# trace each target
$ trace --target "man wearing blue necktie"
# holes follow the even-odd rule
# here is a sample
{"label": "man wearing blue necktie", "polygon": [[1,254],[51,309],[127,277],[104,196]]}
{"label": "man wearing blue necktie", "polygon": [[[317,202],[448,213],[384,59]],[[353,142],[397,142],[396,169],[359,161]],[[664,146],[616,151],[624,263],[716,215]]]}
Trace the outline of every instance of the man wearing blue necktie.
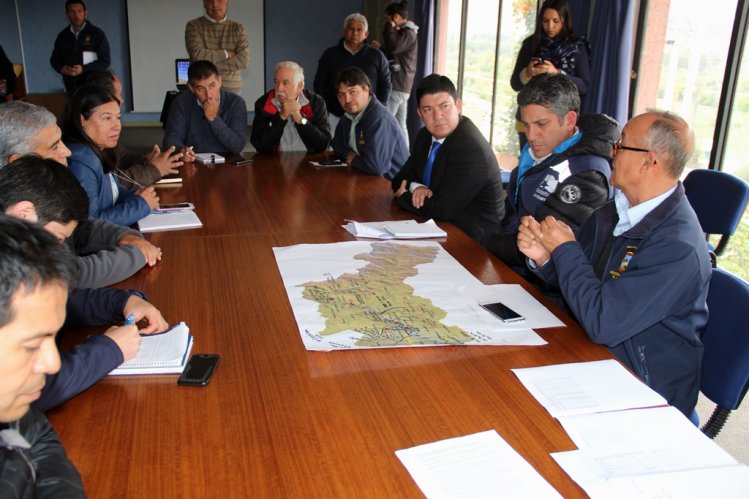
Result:
{"label": "man wearing blue necktie", "polygon": [[608,115],[594,114],[578,118],[580,99],[577,87],[566,75],[549,73],[533,77],[519,93],[517,98],[523,127],[529,142],[521,151],[518,167],[512,172],[507,190],[506,215],[500,234],[488,242],[488,249],[507,264],[518,269],[525,269],[525,260],[516,243],[520,217],[531,215],[539,221],[550,214],[574,229],[581,225],[594,211],[611,197],[612,189],[609,184],[611,146],[620,136],[618,123]]}
{"label": "man wearing blue necktie", "polygon": [[504,214],[505,196],[494,151],[471,120],[461,115],[461,101],[452,82],[445,76],[433,74],[423,79],[416,91],[418,106],[417,111],[425,126],[417,135],[410,157],[392,182],[396,204],[402,208],[432,219],[452,222],[481,244],[485,244],[491,236],[498,234]]}

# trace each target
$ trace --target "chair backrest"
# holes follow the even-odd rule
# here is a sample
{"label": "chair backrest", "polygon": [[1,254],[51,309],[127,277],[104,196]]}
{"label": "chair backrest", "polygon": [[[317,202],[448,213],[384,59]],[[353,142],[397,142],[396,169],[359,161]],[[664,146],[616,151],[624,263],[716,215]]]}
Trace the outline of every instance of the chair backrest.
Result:
{"label": "chair backrest", "polygon": [[749,184],[742,179],[731,174],[717,170],[695,169],[688,174],[683,183],[687,197],[698,218],[704,234],[712,234],[733,235],[740,221],[749,200]]}
{"label": "chair backrest", "polygon": [[701,390],[704,395],[721,407],[732,410],[738,407],[749,386],[749,284],[733,274],[720,269],[713,269],[707,300],[709,312],[708,322],[703,334],[704,353],[701,374]]}

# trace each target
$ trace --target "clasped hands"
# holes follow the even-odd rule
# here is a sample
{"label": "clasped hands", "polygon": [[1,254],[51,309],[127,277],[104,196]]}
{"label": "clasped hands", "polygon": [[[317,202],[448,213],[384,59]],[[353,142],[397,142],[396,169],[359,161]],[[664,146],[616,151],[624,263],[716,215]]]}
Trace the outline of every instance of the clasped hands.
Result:
{"label": "clasped hands", "polygon": [[571,228],[563,222],[558,220],[551,216],[547,216],[543,221],[539,223],[531,216],[525,216],[521,218],[518,235],[517,242],[519,250],[526,256],[532,260],[537,266],[541,266],[549,260],[553,252],[557,247],[566,242],[575,240],[574,234]]}
{"label": "clasped hands", "polygon": [[297,100],[284,100],[279,114],[282,119],[285,120],[290,116],[296,124],[300,124],[302,120],[301,110],[301,106]]}

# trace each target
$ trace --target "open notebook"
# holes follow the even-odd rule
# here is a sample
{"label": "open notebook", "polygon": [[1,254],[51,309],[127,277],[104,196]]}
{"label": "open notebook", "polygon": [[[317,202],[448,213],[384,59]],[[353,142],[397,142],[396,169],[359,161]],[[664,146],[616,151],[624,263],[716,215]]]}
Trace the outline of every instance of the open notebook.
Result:
{"label": "open notebook", "polygon": [[193,343],[193,339],[189,332],[189,329],[184,322],[180,322],[165,333],[152,335],[147,335],[142,337],[139,351],[134,358],[124,363],[109,373],[111,375],[173,374],[178,374],[182,372],[188,359]]}

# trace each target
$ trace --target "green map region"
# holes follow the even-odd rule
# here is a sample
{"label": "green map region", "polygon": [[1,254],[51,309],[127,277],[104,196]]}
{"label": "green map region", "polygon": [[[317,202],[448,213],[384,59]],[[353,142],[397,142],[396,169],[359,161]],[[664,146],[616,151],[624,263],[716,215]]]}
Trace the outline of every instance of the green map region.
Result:
{"label": "green map region", "polygon": [[447,312],[432,304],[431,300],[414,294],[414,288],[405,283],[406,278],[416,276],[418,272],[417,266],[434,262],[439,248],[388,243],[373,243],[371,252],[357,254],[353,258],[370,262],[355,274],[345,273],[337,277],[325,273],[325,281],[312,281],[302,284],[304,298],[319,303],[319,313],[326,319],[326,328],[318,334],[322,336],[348,331],[357,331],[363,336],[354,343],[360,347],[391,347],[421,345],[459,345],[469,342],[474,338],[457,326],[447,326],[439,322],[447,316]]}

